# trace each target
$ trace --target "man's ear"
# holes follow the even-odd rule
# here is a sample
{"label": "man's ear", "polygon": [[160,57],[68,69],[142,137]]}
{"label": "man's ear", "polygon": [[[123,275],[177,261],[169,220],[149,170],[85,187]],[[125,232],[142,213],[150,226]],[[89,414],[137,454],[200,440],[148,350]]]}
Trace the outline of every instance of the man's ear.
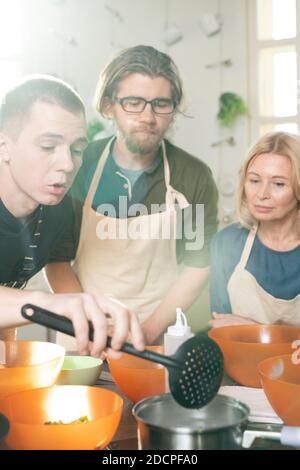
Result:
{"label": "man's ear", "polygon": [[113,104],[110,98],[109,97],[105,97],[103,101],[103,113],[107,119],[113,119],[113,113],[112,108],[113,110]]}
{"label": "man's ear", "polygon": [[8,163],[10,160],[9,143],[9,139],[7,135],[5,133],[1,132],[0,133],[0,161],[2,161]]}

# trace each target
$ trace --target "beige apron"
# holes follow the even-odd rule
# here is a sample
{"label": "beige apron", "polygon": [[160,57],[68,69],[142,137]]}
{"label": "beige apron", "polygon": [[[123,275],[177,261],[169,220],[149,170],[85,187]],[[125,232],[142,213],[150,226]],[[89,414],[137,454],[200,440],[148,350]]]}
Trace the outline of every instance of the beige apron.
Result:
{"label": "beige apron", "polygon": [[260,286],[253,275],[245,269],[255,238],[257,231],[257,226],[250,231],[245,244],[241,258],[230,278],[228,285],[228,289],[231,306],[234,314],[254,320],[256,322],[264,324],[282,323],[286,323],[291,325],[300,326],[300,294],[293,299],[289,300],[275,298]]}
{"label": "beige apron", "polygon": [[[170,171],[164,141],[162,144],[165,182],[166,186],[166,209],[162,212],[123,219],[106,216],[95,211],[92,207],[93,200],[106,162],[109,155],[111,140],[107,145],[99,161],[84,204],[79,244],[73,268],[85,292],[94,294],[98,293],[107,294],[121,301],[132,311],[136,313],[141,323],[149,317],[164,297],[169,289],[176,282],[178,272],[176,254],[176,213],[175,206],[176,200],[181,209],[187,208],[189,204],[184,196],[172,188],[170,184]],[[57,341],[68,349],[74,349],[75,344],[73,339],[58,332]]]}

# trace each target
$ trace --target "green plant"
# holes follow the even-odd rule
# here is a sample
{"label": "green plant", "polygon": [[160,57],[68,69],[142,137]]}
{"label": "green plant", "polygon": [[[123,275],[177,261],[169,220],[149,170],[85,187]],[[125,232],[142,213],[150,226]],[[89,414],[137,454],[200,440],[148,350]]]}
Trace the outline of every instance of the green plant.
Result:
{"label": "green plant", "polygon": [[219,100],[219,106],[220,106],[217,118],[220,124],[225,127],[231,127],[239,115],[243,115],[247,112],[247,108],[245,103],[242,98],[238,95],[234,93],[230,92],[226,92],[221,94]]}
{"label": "green plant", "polygon": [[87,136],[89,141],[93,141],[94,137],[100,132],[104,130],[104,126],[103,123],[96,118],[94,118],[88,122],[87,129]]}

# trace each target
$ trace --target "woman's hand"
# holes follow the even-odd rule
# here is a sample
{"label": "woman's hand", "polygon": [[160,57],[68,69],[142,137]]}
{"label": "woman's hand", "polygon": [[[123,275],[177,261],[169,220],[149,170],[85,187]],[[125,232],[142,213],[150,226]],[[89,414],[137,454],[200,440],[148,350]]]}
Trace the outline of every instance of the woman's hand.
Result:
{"label": "woman's hand", "polygon": [[213,317],[214,318],[207,323],[214,328],[231,325],[252,324],[258,324],[252,320],[248,319],[244,317],[233,314],[226,314],[214,312],[212,313]]}

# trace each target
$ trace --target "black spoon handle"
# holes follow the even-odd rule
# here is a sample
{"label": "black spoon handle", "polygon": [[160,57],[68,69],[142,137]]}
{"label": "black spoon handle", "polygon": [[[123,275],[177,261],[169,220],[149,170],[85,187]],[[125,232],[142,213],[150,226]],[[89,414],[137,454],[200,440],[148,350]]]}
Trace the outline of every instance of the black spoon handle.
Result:
{"label": "black spoon handle", "polygon": [[[75,334],[72,322],[67,318],[32,304],[26,304],[21,309],[22,316],[26,319],[44,326],[74,337]],[[182,368],[182,364],[171,357],[162,355],[153,351],[148,350],[140,351],[136,350],[131,344],[126,342],[121,348],[121,351],[140,358],[161,364],[168,368]],[[93,329],[90,325],[89,334],[89,339],[93,342],[94,333]],[[107,347],[111,347],[112,338],[108,335],[107,340]]]}

